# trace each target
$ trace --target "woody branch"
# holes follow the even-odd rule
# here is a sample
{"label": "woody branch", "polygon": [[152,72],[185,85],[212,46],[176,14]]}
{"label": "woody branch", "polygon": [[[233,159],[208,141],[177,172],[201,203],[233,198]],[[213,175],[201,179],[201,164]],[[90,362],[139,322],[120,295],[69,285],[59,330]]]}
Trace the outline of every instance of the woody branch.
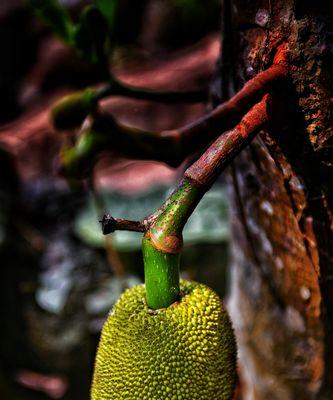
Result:
{"label": "woody branch", "polygon": [[272,66],[256,75],[253,79],[249,80],[240,91],[235,94],[231,99],[222,104],[206,115],[192,123],[176,129],[159,132],[153,132],[127,126],[118,122],[110,113],[96,111],[91,127],[87,133],[91,132],[92,140],[97,137],[96,144],[92,146],[86,156],[91,160],[102,150],[112,150],[130,157],[144,159],[152,159],[164,162],[172,166],[178,166],[186,157],[203,148],[221,133],[230,129],[241,120],[242,116],[247,112],[266,94],[279,89],[279,85],[288,78],[287,49],[285,45],[281,45],[277,50]]}

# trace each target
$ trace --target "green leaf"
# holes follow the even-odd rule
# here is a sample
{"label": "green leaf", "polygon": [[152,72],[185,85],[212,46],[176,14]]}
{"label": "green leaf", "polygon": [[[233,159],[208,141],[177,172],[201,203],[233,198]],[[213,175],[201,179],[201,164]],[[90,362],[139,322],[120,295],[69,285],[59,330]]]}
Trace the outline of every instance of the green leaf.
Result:
{"label": "green leaf", "polygon": [[108,26],[109,32],[112,33],[114,25],[115,18],[118,4],[118,0],[95,0],[96,5],[104,16],[106,18]]}
{"label": "green leaf", "polygon": [[32,8],[35,14],[44,21],[44,23],[50,27],[54,33],[64,41],[70,45],[72,41],[73,25],[70,17],[66,10],[59,4],[57,0],[28,0],[28,3]]}

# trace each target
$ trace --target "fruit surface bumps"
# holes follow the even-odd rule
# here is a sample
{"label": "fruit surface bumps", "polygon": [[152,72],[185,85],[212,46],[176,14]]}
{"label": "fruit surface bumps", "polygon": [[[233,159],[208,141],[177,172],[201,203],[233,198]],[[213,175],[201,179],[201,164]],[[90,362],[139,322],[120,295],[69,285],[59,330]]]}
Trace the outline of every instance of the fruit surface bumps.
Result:
{"label": "fruit surface bumps", "polygon": [[228,315],[216,293],[205,285],[187,281],[181,281],[182,296],[179,302],[165,309],[154,312],[146,307],[144,285],[137,286],[126,291],[115,305],[104,326],[97,354],[91,394],[92,400],[207,400],[231,400],[235,384],[236,354],[236,345],[233,330]]}

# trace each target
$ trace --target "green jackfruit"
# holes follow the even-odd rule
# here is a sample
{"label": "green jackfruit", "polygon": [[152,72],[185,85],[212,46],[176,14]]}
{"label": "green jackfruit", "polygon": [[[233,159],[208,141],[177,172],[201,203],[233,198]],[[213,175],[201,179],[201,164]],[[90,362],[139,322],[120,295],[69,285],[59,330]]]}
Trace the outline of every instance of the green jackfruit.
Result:
{"label": "green jackfruit", "polygon": [[149,310],[146,305],[144,285],[137,286],[126,291],[115,305],[104,326],[97,354],[91,394],[91,400],[230,400],[234,391],[236,363],[236,342],[229,317],[216,293],[205,285],[188,281],[181,281],[181,300],[167,308],[156,311]]}

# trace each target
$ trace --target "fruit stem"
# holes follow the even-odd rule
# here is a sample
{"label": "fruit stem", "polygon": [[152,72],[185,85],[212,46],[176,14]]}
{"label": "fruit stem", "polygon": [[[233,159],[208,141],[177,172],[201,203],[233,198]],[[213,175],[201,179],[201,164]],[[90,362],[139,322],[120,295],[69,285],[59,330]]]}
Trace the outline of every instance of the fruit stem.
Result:
{"label": "fruit stem", "polygon": [[182,231],[185,224],[203,195],[199,188],[191,184],[186,178],[181,181],[178,187],[169,198],[163,208],[153,221],[149,229],[143,239],[142,246],[145,272],[146,298],[148,307],[155,310],[162,308],[166,308],[179,299],[180,294],[179,285],[179,264],[183,241],[182,236]]}
{"label": "fruit stem", "polygon": [[148,307],[155,310],[166,308],[178,300],[180,291],[179,284],[179,273],[180,253],[174,254],[167,253],[159,250],[153,245],[148,235],[145,235],[142,242],[142,249],[144,262],[146,295],[146,299]]}
{"label": "fruit stem", "polygon": [[183,244],[182,233],[185,224],[204,194],[211,186],[221,172],[240,151],[252,140],[255,135],[269,120],[267,110],[267,104],[270,96],[265,95],[262,100],[251,109],[234,129],[221,135],[203,154],[200,158],[185,171],[184,177],[177,188],[162,207],[151,218],[151,224],[142,243],[145,268],[145,276],[147,303],[150,308],[155,309],[168,307],[179,298],[179,257]]}
{"label": "fruit stem", "polygon": [[141,222],[127,221],[118,221],[107,215],[101,220],[104,233],[108,233],[116,229],[122,229],[126,225],[133,230],[141,230],[146,226],[146,232],[142,244],[145,272],[146,296],[148,307],[155,310],[168,307],[178,299],[180,294],[179,287],[179,261],[183,243],[182,232],[185,224],[204,194],[207,192],[221,172],[270,120],[268,110],[271,99],[270,95],[266,95],[255,105],[244,116],[234,129],[224,133],[217,138],[195,163],[185,170],[184,176],[177,188],[160,208],[154,213]]}

